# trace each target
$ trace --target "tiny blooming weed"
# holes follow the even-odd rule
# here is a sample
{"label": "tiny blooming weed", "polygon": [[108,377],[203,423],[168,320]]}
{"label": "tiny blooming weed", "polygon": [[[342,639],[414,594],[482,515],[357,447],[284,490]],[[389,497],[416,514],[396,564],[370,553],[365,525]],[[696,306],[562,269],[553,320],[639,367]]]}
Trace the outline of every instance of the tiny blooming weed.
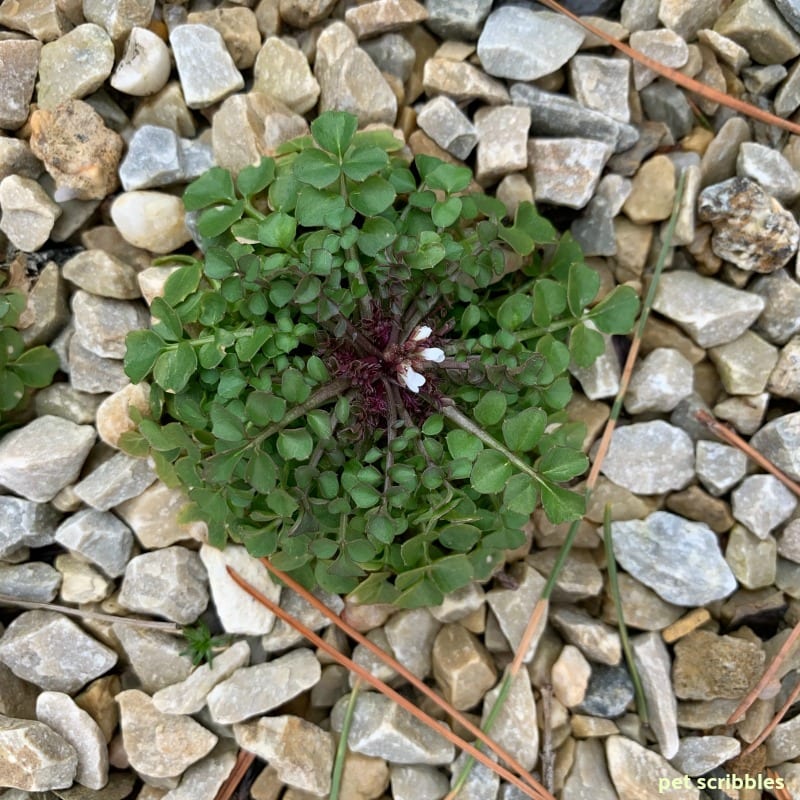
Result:
{"label": "tiny blooming weed", "polygon": [[589,366],[605,348],[604,334],[628,333],[639,307],[635,291],[622,285],[598,300],[600,281],[568,234],[561,237],[530,203],[521,204],[511,223],[501,202],[471,189],[471,171],[421,154],[409,162],[401,145],[387,130],[357,132],[354,116],[329,111],[311,123],[311,132],[236,176],[215,167],[188,187],[183,200],[192,215],[203,257],[176,255],[161,262],[177,266],[152,304],[153,329],[130,333],[124,365],[131,380],[150,382],[150,414],[137,416],[138,430],[126,434],[122,444],[131,454],[151,455],[163,480],[189,492],[187,517],[205,520],[213,545],[236,540],[310,587],[317,585],[363,602],[392,602],[405,607],[439,604],[445,593],[492,574],[502,563],[504,550],[524,543],[523,525],[539,502],[553,523],[580,517],[584,499],[564,485],[584,474],[583,425],[567,421],[565,407],[571,395],[568,365]]}

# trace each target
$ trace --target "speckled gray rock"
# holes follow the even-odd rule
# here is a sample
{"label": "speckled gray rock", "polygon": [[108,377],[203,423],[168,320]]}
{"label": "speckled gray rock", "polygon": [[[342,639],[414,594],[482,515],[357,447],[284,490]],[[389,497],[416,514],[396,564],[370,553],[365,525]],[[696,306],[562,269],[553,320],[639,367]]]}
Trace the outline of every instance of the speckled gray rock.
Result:
{"label": "speckled gray rock", "polygon": [[682,699],[709,700],[718,698],[729,699],[740,699],[754,684],[761,675],[765,661],[765,654],[761,644],[733,636],[720,636],[710,631],[701,629],[690,632],[675,643],[672,673],[675,694]]}
{"label": "speckled gray rock", "polygon": [[122,56],[110,80],[110,85],[119,91],[134,96],[145,96],[154,94],[163,89],[169,78],[171,66],[169,49],[163,40],[149,29],[141,27],[134,27],[129,34]]}
{"label": "speckled gray rock", "polygon": [[567,606],[554,606],[550,613],[551,621],[567,641],[580,649],[588,660],[611,666],[618,664],[622,655],[621,645],[618,633],[608,625],[589,616],[585,611]]}
{"label": "speckled gray rock", "polygon": [[113,514],[92,509],[84,509],[64,520],[55,533],[55,541],[72,552],[82,556],[98,566],[109,576],[116,577],[122,574],[130,557],[133,545],[133,535],[129,527]]}
{"label": "speckled gray rock", "polygon": [[72,306],[76,340],[85,348],[101,357],[122,359],[125,354],[125,338],[131,331],[148,327],[149,315],[144,305],[100,296],[78,289],[73,295]]}
{"label": "speckled gray rock", "polygon": [[796,252],[800,238],[800,228],[791,213],[784,209],[778,201],[770,196],[756,183],[748,178],[734,178],[706,188],[699,195],[698,218],[711,223],[714,230],[712,238],[712,249],[717,256],[731,262],[741,269],[769,274],[784,266]]}
{"label": "speckled gray rock", "polygon": [[38,416],[52,415],[62,417],[78,424],[91,424],[94,420],[97,409],[102,401],[102,397],[79,391],[75,389],[67,382],[57,382],[37,393],[35,398],[34,405]]}
{"label": "speckled gray rock", "polygon": [[478,139],[475,172],[475,179],[484,186],[490,184],[507,174],[524,170],[528,164],[527,145],[531,114],[528,108],[516,106],[481,107],[475,114],[474,121]]}
{"label": "speckled gray rock", "polygon": [[0,135],[0,180],[12,174],[35,179],[39,177],[43,170],[41,163],[33,154],[28,143],[23,140]]}
{"label": "speckled gray rock", "polygon": [[135,458],[119,452],[91,472],[74,487],[75,494],[88,505],[98,510],[106,511],[122,502],[138,495],[156,479],[156,473],[148,459]]}
{"label": "speckled gray rock", "polygon": [[800,53],[800,38],[785,21],[772,4],[766,0],[736,0],[716,21],[713,27],[715,31],[732,39],[747,49],[752,59],[762,64],[780,64],[792,59]]}
{"label": "speckled gray rock", "polygon": [[[688,47],[683,37],[668,28],[652,30],[632,31],[629,42],[631,47],[669,67],[678,68],[683,67],[687,62],[689,55]],[[633,66],[634,89],[640,90],[652,83],[657,76],[655,72],[642,64],[635,62]]]}
{"label": "speckled gray rock", "polygon": [[[41,722],[0,715],[0,785],[10,788],[11,797],[29,797],[28,792],[48,792],[54,789],[66,789],[73,784],[77,767],[77,755],[75,749],[61,736]],[[21,790],[18,796],[14,789]]]}
{"label": "speckled gray rock", "polygon": [[49,238],[56,220],[61,214],[61,209],[35,180],[11,174],[0,181],[0,205],[2,212],[0,219],[0,230],[17,249],[27,252],[37,251]]}
{"label": "speckled gray rock", "polygon": [[444,94],[460,103],[476,99],[480,99],[491,105],[507,103],[509,99],[509,93],[502,82],[490,77],[482,70],[467,62],[449,60],[451,59],[432,57],[425,62],[423,74],[423,87],[429,96]]}
{"label": "speckled gray rock", "polygon": [[207,703],[212,718],[216,723],[227,724],[241,722],[251,717],[269,712],[315,685],[320,680],[321,670],[319,662],[310,649],[300,648],[271,661],[237,669],[231,677],[218,683],[208,694]]}
{"label": "speckled gray rock", "polygon": [[431,672],[431,651],[434,640],[442,624],[425,608],[399,611],[390,618],[384,627],[384,631],[394,657],[404,666],[420,679],[426,678]]}
{"label": "speckled gray rock", "polygon": [[59,491],[77,478],[96,437],[95,431],[91,426],[77,425],[65,419],[53,416],[44,416],[36,419],[22,427],[5,435],[0,442],[0,483],[15,493],[35,502],[46,502],[52,499]]}
{"label": "speckled gray rock", "polygon": [[616,718],[624,714],[634,695],[634,688],[626,667],[622,664],[616,665],[594,664],[587,688],[582,702],[572,710],[575,712],[610,719]]}
{"label": "speckled gray rock", "polygon": [[397,113],[397,100],[389,85],[367,53],[357,45],[355,34],[342,22],[336,21],[325,28],[318,38],[314,74],[320,87],[319,108],[321,113],[330,109],[350,112],[357,116],[360,124],[379,123],[394,124]]}
{"label": "speckled gray rock", "polygon": [[800,176],[794,169],[789,161],[779,152],[769,147],[753,142],[745,142],[741,145],[737,162],[737,176],[745,177],[758,182],[765,192],[780,202],[790,204],[800,196]]}
{"label": "speckled gray rock", "polygon": [[385,33],[387,34],[361,42],[360,46],[365,50],[380,70],[395,76],[405,83],[411,75],[416,57],[416,53],[412,44],[402,35],[398,33]]}
{"label": "speckled gray rock", "polygon": [[751,440],[751,445],[760,452],[791,477],[795,479],[800,479],[800,411],[783,415],[769,422],[755,434]]}
{"label": "speckled gray rock", "polygon": [[775,477],[771,475],[754,475],[745,479],[732,495],[732,505],[734,517],[760,538],[766,538],[770,532],[790,517],[797,506],[797,497]]}
{"label": "speckled gray rock", "polygon": [[721,496],[743,479],[747,471],[748,461],[746,455],[737,448],[719,442],[702,440],[697,442],[695,468],[698,478],[708,491],[715,496]]}
{"label": "speckled gray rock", "polygon": [[55,41],[45,45],[41,50],[37,94],[38,105],[42,108],[53,108],[67,100],[82,98],[100,88],[113,69],[114,61],[114,45],[104,29],[94,23],[88,22],[75,28]]}
{"label": "speckled gray rock", "polygon": [[299,114],[307,112],[315,105],[320,94],[320,86],[317,80],[312,74],[307,58],[298,48],[275,36],[266,39],[257,56],[254,67],[254,90],[264,93],[283,103],[290,109]]}
{"label": "speckled gray rock", "polygon": [[770,376],[778,360],[778,349],[751,331],[746,331],[743,335],[732,341],[710,349],[708,353],[711,360],[715,365],[725,390],[732,395],[756,395],[764,391]]}
{"label": "speckled gray rock", "polygon": [[76,286],[91,294],[119,300],[129,300],[141,297],[137,279],[137,271],[133,266],[102,250],[94,249],[87,249],[75,255],[64,264],[62,270],[63,277]]}
{"label": "speckled gray rock", "polygon": [[8,564],[0,562],[0,594],[12,597],[22,601],[46,603],[52,602],[57,596],[62,579],[59,572],[48,564],[41,562],[29,562],[19,564]]}
{"label": "speckled gray rock", "polygon": [[251,557],[242,545],[229,545],[223,550],[204,544],[200,550],[200,557],[207,572],[211,593],[214,600],[216,612],[225,631],[232,634],[263,635],[271,631],[275,621],[274,614],[242,589],[229,575],[226,568],[231,567],[252,586],[275,603],[279,601],[282,589],[271,577],[269,572],[258,560]]}
{"label": "speckled gray rock", "polygon": [[622,123],[628,123],[630,119],[629,95],[630,63],[626,60],[588,55],[576,55],[569,61],[569,71],[573,94],[578,101],[586,107],[603,113]]}
{"label": "speckled gray rock", "polygon": [[625,408],[629,413],[634,414],[652,411],[665,412],[673,410],[678,403],[692,392],[694,378],[692,364],[678,351],[671,348],[657,348],[652,351],[635,367],[625,399]]}
{"label": "speckled gray rock", "polygon": [[698,345],[705,348],[717,346],[732,341],[742,334],[755,320],[763,310],[765,305],[763,298],[748,292],[735,289],[719,281],[704,277],[690,271],[667,272],[661,278],[654,302],[653,308],[666,317],[674,321],[690,335]]}
{"label": "speckled gray rock", "polygon": [[163,632],[125,623],[113,623],[112,630],[124,651],[124,655],[143,691],[153,693],[184,680],[192,673],[193,666],[191,657],[182,653],[186,647],[180,638]]}
{"label": "speckled gray rock", "polygon": [[135,770],[152,778],[167,778],[177,776],[210,752],[219,738],[188,716],[163,714],[156,709],[150,697],[140,690],[126,690],[115,696],[120,708],[120,725],[125,752],[131,765]]}
{"label": "speckled gray rock", "polygon": [[69,695],[60,692],[46,691],[37,697],[36,711],[37,719],[48,726],[66,740],[77,752],[77,770],[75,776],[75,781],[85,787],[96,790],[102,789],[108,781],[108,748],[101,729],[88,713],[79,707]]}
{"label": "speckled gray rock", "polygon": [[[454,746],[383,695],[373,692],[362,692],[357,697],[348,740],[348,744],[351,750],[368,755],[383,758],[397,764],[447,765],[454,759]],[[347,694],[334,707],[331,713],[331,726],[334,731],[341,731],[346,705],[350,698]]]}
{"label": "speckled gray rock", "polygon": [[602,472],[612,481],[637,494],[653,494],[685,488],[694,477],[694,454],[691,439],[684,431],[661,420],[655,420],[650,422],[636,423],[616,429],[612,437],[611,444],[602,466]]}
{"label": "speckled gray rock", "polygon": [[206,703],[209,692],[219,683],[228,679],[240,668],[246,666],[250,658],[250,647],[246,641],[238,641],[215,656],[211,664],[206,663],[199,666],[185,679],[160,689],[153,694],[153,703],[160,712],[172,714],[194,714],[200,711]]}
{"label": "speckled gray rock", "polygon": [[[576,24],[562,16],[549,11],[534,12],[527,8],[515,6],[503,6],[491,13],[485,22],[477,44],[478,55],[485,70],[492,76],[528,81],[550,74],[567,62],[577,51],[583,41],[585,34]],[[530,43],[538,41],[548,43],[547,48],[533,48]]]}
{"label": "speckled gray rock", "polygon": [[34,502],[20,498],[0,494],[0,560],[22,547],[44,547],[54,542],[60,514],[50,504]]}
{"label": "speckled gray rock", "polygon": [[591,198],[600,179],[602,171],[612,152],[612,146],[594,139],[580,138],[537,138],[528,139],[529,179],[534,187],[535,201],[575,208],[583,208]]}
{"label": "speckled gray rock", "polygon": [[0,129],[15,130],[24,124],[28,117],[30,104],[39,65],[39,58],[41,43],[34,40],[25,40],[7,39],[0,42],[0,108]]}
{"label": "speckled gray rock", "polygon": [[22,613],[9,625],[0,641],[0,659],[18,676],[44,689],[69,693],[75,693],[88,682],[109,670],[117,661],[116,653],[87,634],[71,620],[55,612],[36,610]]}
{"label": "speckled gray rock", "polygon": [[631,181],[617,174],[606,174],[599,182],[592,198],[585,208],[583,215],[572,223],[570,230],[573,236],[580,245],[585,255],[609,256],[617,254],[617,240],[614,223],[614,219],[619,213],[631,190]]}
{"label": "speckled gray rock", "polygon": [[569,97],[540,89],[533,84],[523,83],[514,83],[509,91],[513,104],[526,105],[532,110],[531,129],[534,135],[562,137],[582,137],[598,140],[609,144],[615,152],[622,152],[633,146],[639,138],[639,133],[635,127],[618,121],[603,113],[587,108]]}
{"label": "speckled gray rock", "polygon": [[198,554],[178,545],[138,555],[128,563],[118,598],[120,605],[131,610],[161,616],[181,624],[193,623],[208,604],[207,575]]}
{"label": "speckled gray rock", "polygon": [[68,368],[71,386],[75,390],[90,394],[110,393],[119,391],[131,382],[125,373],[122,360],[105,358],[97,355],[86,348],[70,332],[68,347]]}
{"label": "speckled gray rock", "polygon": [[193,24],[187,24],[176,27],[170,34],[170,41],[186,103],[189,108],[205,108],[222,100],[230,94],[244,88],[244,79],[237,69],[220,33],[207,25]]}
{"label": "speckled gray rock", "polygon": [[459,159],[465,160],[478,142],[478,134],[474,125],[450,98],[444,95],[439,95],[428,102],[417,111],[417,122],[420,128],[440,146]]}
{"label": "speckled gray rock", "polygon": [[445,796],[449,788],[449,782],[443,773],[434,767],[422,765],[405,765],[391,764],[390,773],[392,796],[397,800],[439,800]]}
{"label": "speckled gray rock", "polygon": [[736,589],[736,580],[721,554],[717,537],[705,523],[691,521],[671,513],[658,511],[641,520],[611,522],[615,556],[624,569],[667,601],[679,606],[695,607],[724,598]]}
{"label": "speckled gray rock", "polygon": [[763,537],[754,534],[743,525],[736,524],[729,532],[725,555],[726,561],[740,584],[747,589],[754,590],[774,584],[776,579],[777,565],[777,542],[770,534]]}
{"label": "speckled gray rock", "polygon": [[659,754],[624,736],[615,735],[607,738],[605,742],[606,757],[609,773],[616,789],[619,800],[657,800],[660,796],[658,779],[672,781],[669,792],[671,800],[699,800],[700,794],[699,790],[693,787],[689,788],[683,783],[681,774],[676,770]]}
{"label": "speckled gray rock", "polygon": [[459,785],[458,795],[467,800],[496,800],[500,786],[500,777],[495,771],[480,763],[475,763],[474,759],[470,760],[469,754],[461,752],[451,766],[452,774],[450,784],[454,788],[464,767],[470,762],[472,767],[462,787]]}
{"label": "speckled gray rock", "polygon": [[741,750],[741,743],[733,737],[712,735],[681,738],[677,752],[671,759],[672,765],[681,772],[693,776],[704,775],[725,762],[735,758]]}
{"label": "speckled gray rock", "polygon": [[674,758],[679,746],[677,716],[677,702],[671,686],[671,658],[662,638],[658,633],[645,633],[631,639],[634,660],[642,682],[642,687],[648,710],[649,724],[658,741],[660,754],[669,759]]}
{"label": "speckled gray rock", "polygon": [[275,717],[263,717],[253,722],[236,724],[233,730],[238,746],[269,762],[282,782],[315,796],[325,796],[330,792],[331,778],[335,745],[333,736],[312,723],[295,716],[286,715]]}
{"label": "speckled gray rock", "polygon": [[429,15],[425,25],[439,35],[442,39],[465,40],[475,40],[480,33],[483,21],[489,13],[492,5],[491,0],[427,0],[426,7]]}

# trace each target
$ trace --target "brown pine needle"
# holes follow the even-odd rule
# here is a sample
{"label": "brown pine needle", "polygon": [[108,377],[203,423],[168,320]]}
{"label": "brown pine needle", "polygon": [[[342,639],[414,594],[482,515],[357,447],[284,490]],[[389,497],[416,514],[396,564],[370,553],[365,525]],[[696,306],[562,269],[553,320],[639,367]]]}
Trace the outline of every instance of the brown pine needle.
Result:
{"label": "brown pine needle", "polygon": [[237,759],[232,771],[218,790],[215,800],[229,800],[240,783],[255,758],[254,754],[244,750],[240,750],[237,756]]}
{"label": "brown pine needle", "polygon": [[[770,791],[777,800],[793,800],[792,795],[784,784],[783,786],[774,788]],[[780,777],[774,770],[767,768],[766,770],[767,776],[774,780],[780,780]]]}
{"label": "brown pine needle", "polygon": [[371,685],[402,708],[460,749],[464,751],[500,776],[504,780],[514,785],[527,797],[537,800],[556,800],[549,792],[530,778],[534,785],[528,785],[507,769],[491,760],[486,754],[460,737],[447,727],[424,713],[410,701],[370,673],[363,667],[345,656],[334,647],[304,625],[242,578],[232,567],[226,566],[227,572],[238,585],[283,621],[291,626],[317,647],[323,650],[334,660],[354,673],[363,681]]}
{"label": "brown pine needle", "polygon": [[705,410],[701,409],[696,412],[695,417],[718,437],[745,453],[750,459],[777,478],[792,492],[800,497],[800,485],[790,478],[761,453],[755,449],[730,428],[717,420]]}
{"label": "brown pine needle", "polygon": [[731,725],[739,721],[767,685],[772,681],[781,665],[788,656],[800,634],[800,622],[792,630],[786,641],[780,649],[758,683],[744,698],[728,719],[727,724]]}
{"label": "brown pine needle", "polygon": [[796,124],[706,85],[645,55],[569,11],[553,0],[539,0],[543,5],[569,18],[586,30],[614,47],[621,52],[676,84],[709,100],[716,102],[766,124],[782,128],[796,135],[800,135],[800,125]]}
{"label": "brown pine needle", "polygon": [[783,706],[781,707],[770,722],[756,739],[748,745],[741,755],[745,756],[753,752],[772,732],[788,711],[800,694],[800,679],[789,695]]}

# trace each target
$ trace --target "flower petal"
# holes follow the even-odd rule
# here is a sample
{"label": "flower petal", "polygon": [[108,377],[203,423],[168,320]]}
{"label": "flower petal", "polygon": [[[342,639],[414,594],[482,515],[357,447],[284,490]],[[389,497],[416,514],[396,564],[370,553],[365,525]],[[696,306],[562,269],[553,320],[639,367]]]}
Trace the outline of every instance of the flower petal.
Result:
{"label": "flower petal", "polygon": [[422,356],[425,360],[439,363],[445,360],[445,352],[440,348],[426,348],[421,351]]}
{"label": "flower petal", "polygon": [[398,370],[398,376],[410,391],[414,393],[418,393],[421,386],[426,382],[424,376],[414,370],[409,363],[404,363]]}
{"label": "flower petal", "polygon": [[432,330],[429,326],[424,325],[418,327],[415,331],[412,336],[412,341],[422,341],[430,337]]}

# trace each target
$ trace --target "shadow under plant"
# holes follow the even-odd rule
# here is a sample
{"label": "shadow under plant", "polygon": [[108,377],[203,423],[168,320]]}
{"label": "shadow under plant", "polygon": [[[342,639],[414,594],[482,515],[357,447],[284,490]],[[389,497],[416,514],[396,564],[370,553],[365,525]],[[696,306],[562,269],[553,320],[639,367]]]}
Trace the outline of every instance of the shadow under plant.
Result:
{"label": "shadow under plant", "polygon": [[169,256],[162,263],[179,264],[152,305],[153,328],[129,334],[124,368],[133,382],[150,382],[150,411],[120,442],[130,454],[151,454],[165,483],[185,486],[191,500],[187,515],[207,522],[211,543],[241,542],[305,585],[353,595],[359,602],[392,602],[405,607],[439,604],[446,593],[492,573],[502,562],[503,550],[523,544],[522,526],[539,502],[553,523],[580,518],[585,501],[564,485],[584,473],[583,425],[568,422],[564,409],[571,395],[568,365],[589,366],[604,349],[604,335],[630,332],[639,303],[631,287],[618,287],[598,301],[599,281],[568,234],[560,238],[529,202],[521,205],[510,225],[502,202],[471,190],[471,171],[420,154],[410,164],[389,131],[357,132],[354,116],[330,111],[311,123],[312,135],[289,142],[275,155],[237,175],[215,167],[188,187],[183,200],[194,219],[204,256]]}

